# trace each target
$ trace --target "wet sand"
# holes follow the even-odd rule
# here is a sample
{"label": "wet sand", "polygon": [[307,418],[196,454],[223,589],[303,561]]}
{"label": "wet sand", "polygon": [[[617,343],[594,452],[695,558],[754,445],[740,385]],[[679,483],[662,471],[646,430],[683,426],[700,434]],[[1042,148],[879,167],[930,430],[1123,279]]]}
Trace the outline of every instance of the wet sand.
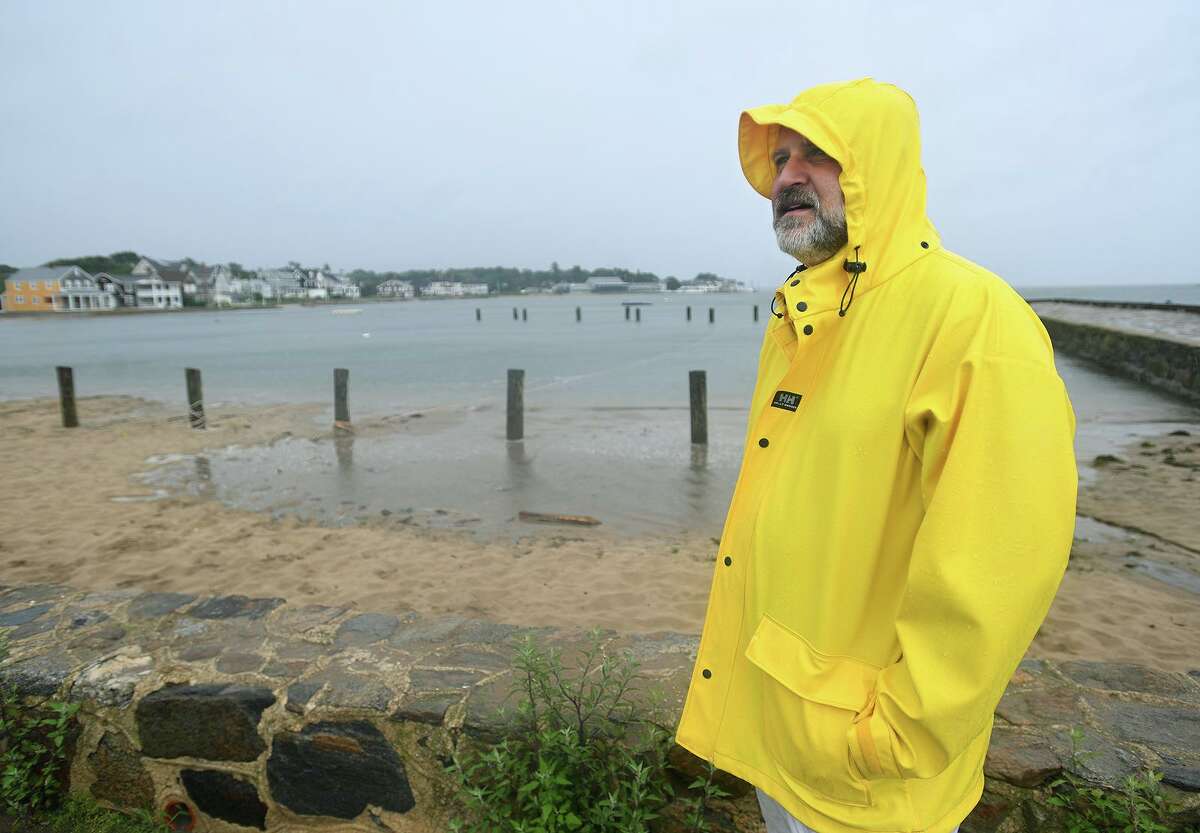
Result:
{"label": "wet sand", "polygon": [[[192,431],[176,412],[156,403],[125,397],[96,397],[79,400],[81,429],[63,430],[53,399],[0,402],[0,506],[0,583],[57,582],[90,589],[133,587],[149,590],[278,596],[302,603],[350,604],[364,611],[458,613],[512,623],[697,633],[703,621],[719,524],[686,532],[628,535],[613,529],[528,525],[528,533],[503,536],[473,534],[471,514],[452,506],[354,516],[339,525],[232,508],[206,494],[202,472],[181,490],[147,485],[140,477],[148,470],[206,459],[200,452],[232,446],[251,448],[297,439],[329,440],[322,407],[210,407],[208,431]],[[1200,629],[1200,521],[1194,514],[1200,436],[1162,436],[1122,449],[1081,488],[1080,512],[1107,522],[1081,521],[1067,575],[1044,626],[1031,646],[1030,656],[1134,662],[1170,670],[1200,669],[1195,633]],[[428,411],[357,424],[357,436],[435,435],[462,420],[461,413]]]}

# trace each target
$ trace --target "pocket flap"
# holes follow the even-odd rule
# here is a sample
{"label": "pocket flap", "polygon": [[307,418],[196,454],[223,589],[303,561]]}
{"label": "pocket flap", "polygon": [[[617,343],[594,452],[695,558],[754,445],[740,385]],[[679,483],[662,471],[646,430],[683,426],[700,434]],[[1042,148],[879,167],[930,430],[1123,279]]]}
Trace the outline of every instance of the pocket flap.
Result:
{"label": "pocket flap", "polygon": [[811,646],[806,639],[765,613],[748,644],[745,655],[752,663],[798,696],[813,701],[857,712],[866,705],[881,669],[853,658],[823,654]]}

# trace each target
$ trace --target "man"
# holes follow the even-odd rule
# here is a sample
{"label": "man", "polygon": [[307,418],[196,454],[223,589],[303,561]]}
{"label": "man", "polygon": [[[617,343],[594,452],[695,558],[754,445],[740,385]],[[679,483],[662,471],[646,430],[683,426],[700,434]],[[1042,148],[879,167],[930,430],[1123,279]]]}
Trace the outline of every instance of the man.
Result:
{"label": "man", "polygon": [[808,89],[788,105],[763,106],[741,114],[738,143],[743,170],[754,189],[771,200],[778,244],[802,263],[775,293],[774,315],[764,335],[741,469],[721,538],[698,657],[676,737],[682,746],[756,786],[769,831],[952,833],[979,800],[994,708],[1051,604],[1066,566],[1073,530],[1077,477],[1073,453],[1074,415],[1042,324],[1022,298],[997,276],[944,249],[928,217],[915,104],[898,88],[865,79]]}

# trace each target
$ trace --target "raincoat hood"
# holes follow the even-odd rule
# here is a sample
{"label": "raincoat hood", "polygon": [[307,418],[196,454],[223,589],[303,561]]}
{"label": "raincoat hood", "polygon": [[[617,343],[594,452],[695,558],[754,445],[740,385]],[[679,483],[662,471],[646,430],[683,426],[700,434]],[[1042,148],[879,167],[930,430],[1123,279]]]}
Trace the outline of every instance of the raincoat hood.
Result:
{"label": "raincoat hood", "polygon": [[866,263],[853,290],[856,297],[885,281],[924,254],[940,246],[939,236],[926,215],[926,182],[920,159],[919,120],[914,100],[900,88],[865,78],[853,81],[825,84],[806,90],[788,104],[765,105],[742,112],[739,125],[739,154],[744,175],[756,191],[769,199],[775,172],[771,157],[781,125],[801,134],[840,163],[842,170],[839,179],[845,202],[848,243],[840,253],[804,272],[803,281],[823,305],[833,298],[840,304],[843,291],[856,274],[848,270],[848,262]]}

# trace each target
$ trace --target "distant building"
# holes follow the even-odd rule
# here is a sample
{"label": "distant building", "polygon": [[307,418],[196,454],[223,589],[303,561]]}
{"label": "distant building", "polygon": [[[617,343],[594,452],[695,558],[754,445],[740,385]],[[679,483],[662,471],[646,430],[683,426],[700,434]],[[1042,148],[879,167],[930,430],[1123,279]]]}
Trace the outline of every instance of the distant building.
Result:
{"label": "distant building", "polygon": [[627,292],[630,285],[618,276],[595,276],[587,279],[586,284],[590,292]]}
{"label": "distant building", "polygon": [[394,279],[389,279],[379,284],[376,289],[376,295],[383,297],[393,297],[410,299],[415,297],[415,291],[411,282]]}
{"label": "distant building", "polygon": [[487,284],[453,282],[449,281],[433,281],[421,290],[421,296],[444,297],[486,296],[489,291]]}
{"label": "distant building", "polygon": [[660,280],[654,280],[650,281],[631,281],[628,285],[628,291],[632,293],[641,293],[658,292],[663,290],[663,282]]}
{"label": "distant building", "polygon": [[175,285],[182,297],[192,298],[198,303],[207,303],[208,293],[207,287],[200,287],[192,265],[182,260],[169,261],[156,259],[143,256],[131,271],[131,275],[136,278],[156,277],[165,283]]}
{"label": "distant building", "polygon": [[183,300],[182,291],[179,283],[174,281],[166,281],[156,275],[138,277],[134,284],[135,290],[136,304],[139,308],[158,309],[176,309],[183,307]]}
{"label": "distant building", "polygon": [[114,309],[118,304],[116,295],[100,287],[95,278],[80,267],[79,266],[38,267],[18,270],[10,275],[6,282],[3,298],[3,308],[5,312],[47,312],[102,311]]}

